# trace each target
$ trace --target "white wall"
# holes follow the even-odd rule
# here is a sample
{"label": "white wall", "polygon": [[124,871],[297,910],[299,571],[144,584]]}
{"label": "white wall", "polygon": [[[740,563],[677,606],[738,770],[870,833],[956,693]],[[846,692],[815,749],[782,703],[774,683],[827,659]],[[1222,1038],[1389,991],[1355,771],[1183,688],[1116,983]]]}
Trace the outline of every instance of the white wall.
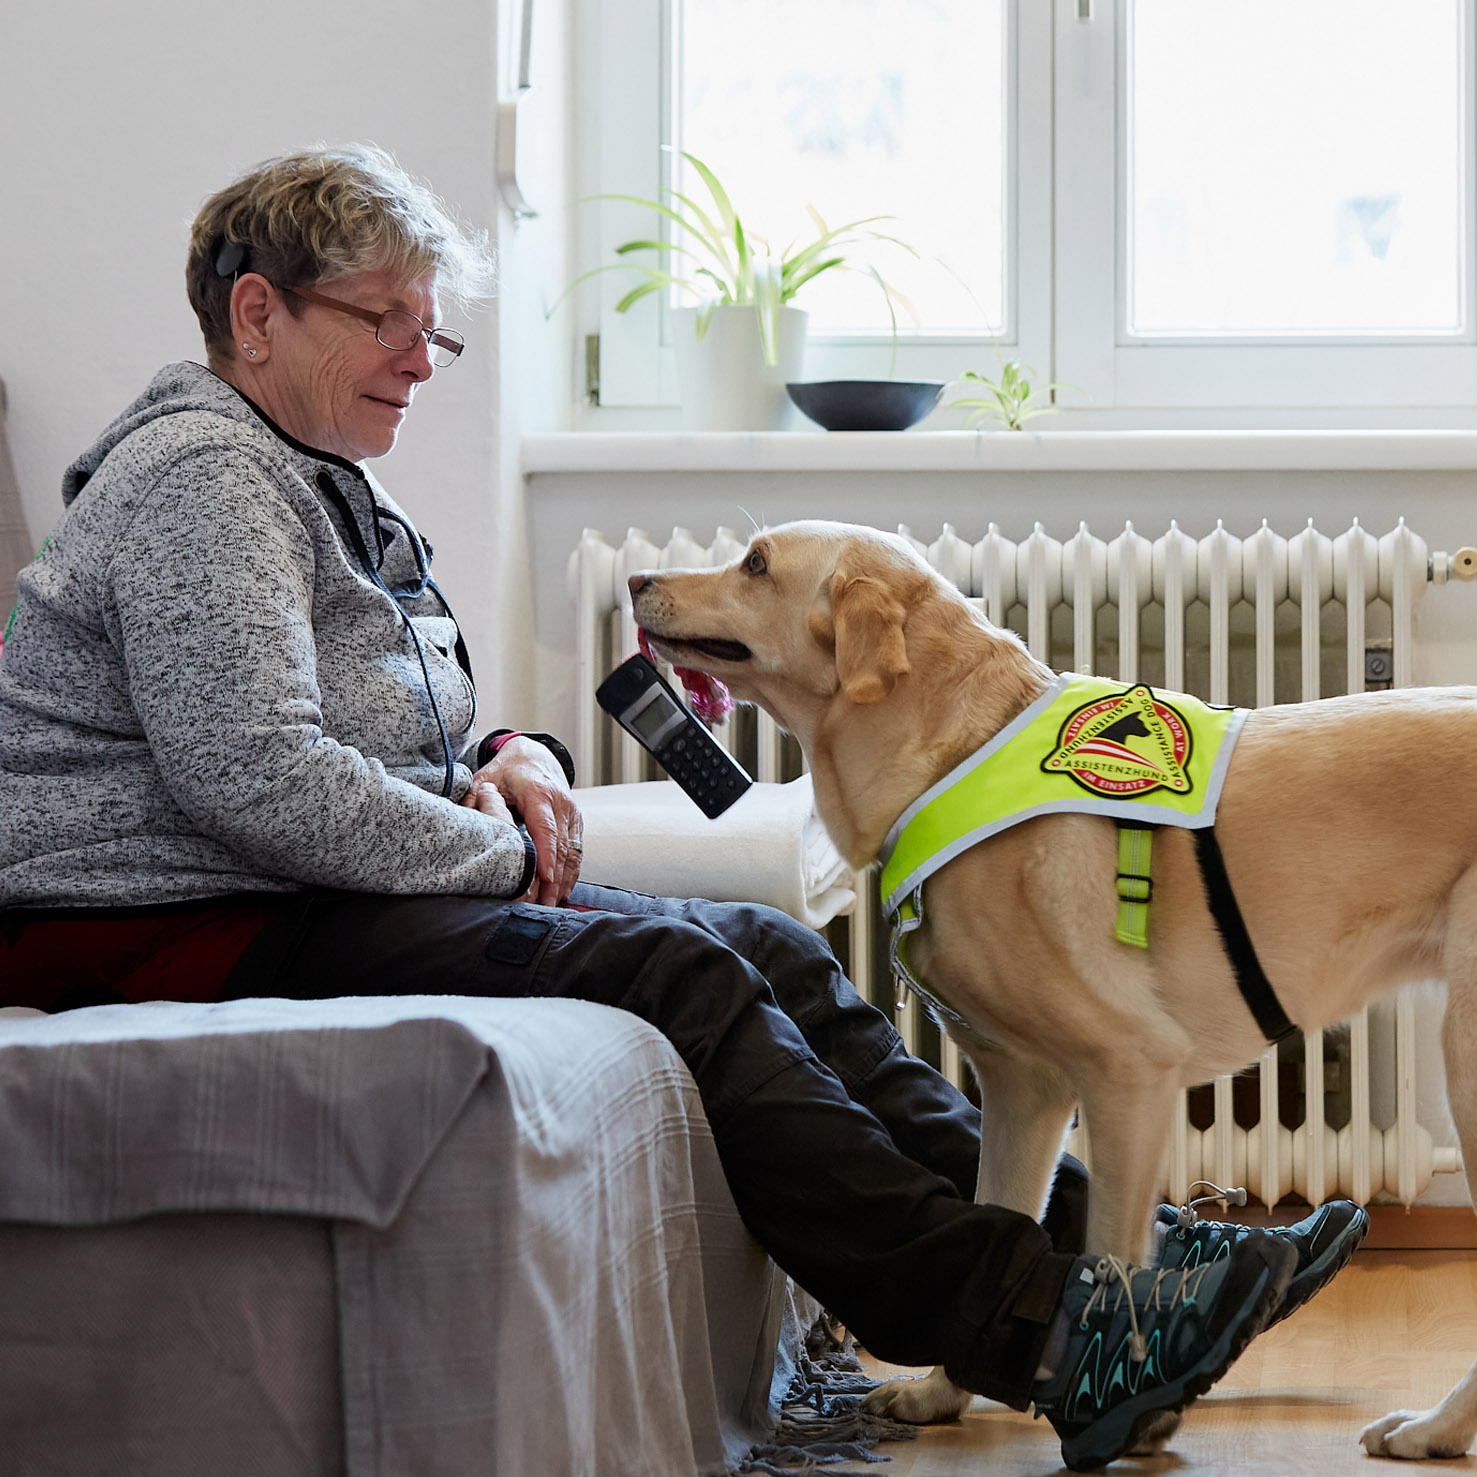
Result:
{"label": "white wall", "polygon": [[[498,199],[493,165],[498,52],[496,0],[440,0],[410,8],[380,0],[259,0],[251,7],[211,10],[170,0],[123,6],[104,0],[30,2],[0,7],[0,50],[6,77],[0,92],[0,276],[7,304],[0,373],[10,392],[9,430],[30,533],[39,542],[60,514],[59,479],[66,464],[170,359],[202,357],[200,336],[182,287],[187,225],[204,198],[260,158],[316,142],[375,141],[432,184],[473,227],[491,230],[505,246],[505,286],[531,256],[550,271],[563,267],[558,227],[535,222],[515,233]],[[559,356],[519,369],[503,408],[499,350],[508,351],[509,307],[500,299],[463,324],[468,351],[420,397],[396,449],[375,471],[437,546],[437,574],[466,628],[489,720],[505,709],[529,683],[529,585],[516,464],[516,426],[549,427],[545,405],[568,406],[568,387],[550,388]],[[545,95],[562,108],[559,4],[550,4],[541,68]],[[550,199],[562,193],[564,170],[558,138],[542,160]]]}
{"label": "white wall", "polygon": [[[572,188],[571,90],[568,82],[569,0],[539,0],[533,27],[531,88],[518,105],[515,129],[518,185],[537,217],[515,221],[504,207],[500,237],[499,362],[502,416],[499,471],[504,494],[498,510],[504,547],[519,554],[506,562],[502,605],[506,613],[500,663],[504,676],[503,707],[497,725],[538,728],[546,675],[534,639],[535,591],[541,581],[535,570],[518,440],[524,432],[569,428],[574,387],[570,315],[546,315],[571,277],[569,243]],[[505,92],[516,78],[516,45],[510,45]],[[563,565],[545,574],[561,597],[564,589]],[[524,0],[503,0],[506,20],[521,13]],[[489,683],[478,668],[480,689],[485,695]]]}

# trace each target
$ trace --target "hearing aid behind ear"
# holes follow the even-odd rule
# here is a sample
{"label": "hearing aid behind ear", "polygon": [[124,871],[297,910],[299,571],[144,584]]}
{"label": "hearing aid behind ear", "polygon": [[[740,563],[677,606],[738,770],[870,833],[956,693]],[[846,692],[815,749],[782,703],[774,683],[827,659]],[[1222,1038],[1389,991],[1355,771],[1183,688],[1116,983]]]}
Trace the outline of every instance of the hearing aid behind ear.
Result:
{"label": "hearing aid behind ear", "polygon": [[218,275],[223,278],[231,277],[239,271],[245,258],[247,249],[244,243],[229,240],[225,240],[215,262],[215,269]]}

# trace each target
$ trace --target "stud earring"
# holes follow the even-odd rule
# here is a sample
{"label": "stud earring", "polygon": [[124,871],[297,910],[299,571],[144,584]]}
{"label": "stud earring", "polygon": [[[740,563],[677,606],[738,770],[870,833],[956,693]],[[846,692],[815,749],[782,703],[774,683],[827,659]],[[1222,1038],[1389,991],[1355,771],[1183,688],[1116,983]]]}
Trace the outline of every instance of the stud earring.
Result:
{"label": "stud earring", "polygon": [[257,354],[257,349],[250,347],[248,343],[243,342],[242,347],[248,355],[250,357],[255,358]]}

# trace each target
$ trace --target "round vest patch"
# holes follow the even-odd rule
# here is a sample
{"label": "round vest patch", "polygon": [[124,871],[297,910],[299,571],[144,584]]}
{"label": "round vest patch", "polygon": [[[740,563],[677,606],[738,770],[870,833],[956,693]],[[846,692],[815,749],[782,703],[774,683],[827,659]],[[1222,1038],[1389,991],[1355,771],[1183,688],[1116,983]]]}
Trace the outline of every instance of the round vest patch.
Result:
{"label": "round vest patch", "polygon": [[1191,750],[1190,726],[1173,705],[1156,696],[1148,686],[1140,683],[1123,692],[1095,699],[1069,713],[1059,732],[1055,749],[1041,762],[1041,769],[1048,774],[1066,774],[1091,793],[1118,798],[1136,797],[1162,788],[1186,796],[1194,787],[1187,771]]}

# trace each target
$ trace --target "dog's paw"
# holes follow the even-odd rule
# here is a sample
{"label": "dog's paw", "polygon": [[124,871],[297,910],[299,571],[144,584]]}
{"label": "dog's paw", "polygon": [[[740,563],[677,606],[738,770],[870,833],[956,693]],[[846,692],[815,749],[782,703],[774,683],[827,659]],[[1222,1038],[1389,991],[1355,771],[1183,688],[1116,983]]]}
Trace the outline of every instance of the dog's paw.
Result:
{"label": "dog's paw", "polygon": [[1182,1421],[1182,1412],[1164,1411],[1156,1414],[1144,1427],[1126,1454],[1132,1456],[1156,1456],[1178,1430]]}
{"label": "dog's paw", "polygon": [[929,1424],[956,1421],[962,1416],[972,1397],[969,1392],[954,1385],[939,1366],[924,1377],[890,1379],[867,1394],[862,1403],[862,1410],[912,1424]]}
{"label": "dog's paw", "polygon": [[1455,1429],[1439,1407],[1428,1411],[1395,1411],[1367,1425],[1358,1438],[1370,1455],[1416,1460],[1460,1457],[1470,1448],[1473,1431]]}

